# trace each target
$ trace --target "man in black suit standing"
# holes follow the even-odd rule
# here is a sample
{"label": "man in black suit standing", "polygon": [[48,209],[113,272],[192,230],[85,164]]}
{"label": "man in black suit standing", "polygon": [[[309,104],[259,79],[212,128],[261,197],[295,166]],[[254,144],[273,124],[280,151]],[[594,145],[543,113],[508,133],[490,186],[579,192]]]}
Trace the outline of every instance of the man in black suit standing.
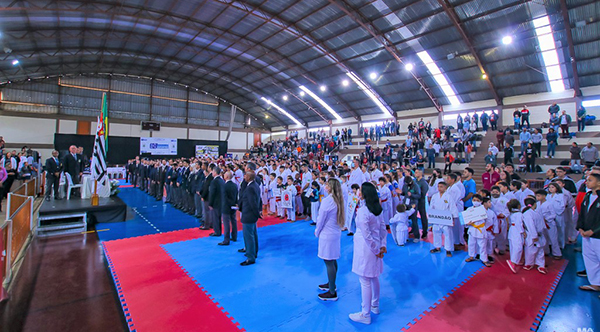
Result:
{"label": "man in black suit standing", "polygon": [[260,190],[258,185],[255,181],[256,175],[253,171],[247,171],[244,178],[247,183],[248,183],[245,189],[241,194],[239,207],[242,215],[241,220],[243,227],[243,233],[245,248],[238,251],[244,252],[247,259],[239,265],[245,266],[250,265],[255,263],[258,246],[258,240],[256,224],[261,215]]}
{"label": "man in black suit standing", "polygon": [[237,239],[237,225],[236,214],[237,208],[233,208],[237,206],[238,187],[232,180],[233,175],[232,175],[231,171],[226,171],[224,175],[226,182],[224,188],[224,197],[222,211],[222,216],[224,228],[224,241],[218,244],[221,245],[229,245],[230,239],[235,242]]}
{"label": "man in black suit standing", "polygon": [[59,186],[60,174],[62,165],[58,158],[59,152],[53,149],[52,153],[52,157],[47,159],[45,163],[46,177],[46,189],[45,198],[49,202],[52,191],[54,191],[54,200],[60,200],[59,193]]}
{"label": "man in black suit standing", "polygon": [[78,184],[82,173],[80,166],[79,157],[77,154],[77,147],[73,145],[69,147],[69,153],[64,157],[63,161],[63,165],[64,171],[70,175],[74,184]]}
{"label": "man in black suit standing", "polygon": [[214,232],[209,235],[211,236],[221,236],[221,217],[222,213],[224,185],[224,181],[220,175],[221,171],[220,167],[216,166],[212,170],[213,179],[209,187],[209,207],[211,211],[212,215],[212,224]]}
{"label": "man in black suit standing", "polygon": [[204,215],[203,226],[199,229],[207,230],[212,227],[212,223],[213,217],[209,207],[209,191],[210,185],[213,180],[212,170],[215,166],[210,164],[205,171],[206,178],[203,184],[201,195],[203,201],[204,209]]}

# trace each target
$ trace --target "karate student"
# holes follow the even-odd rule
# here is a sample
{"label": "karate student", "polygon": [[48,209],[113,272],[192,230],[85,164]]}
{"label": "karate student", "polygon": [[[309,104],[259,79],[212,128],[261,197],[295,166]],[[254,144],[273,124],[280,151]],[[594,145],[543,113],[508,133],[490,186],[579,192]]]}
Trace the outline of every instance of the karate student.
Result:
{"label": "karate student", "polygon": [[311,204],[311,217],[313,221],[312,221],[310,225],[316,225],[316,221],[318,216],[318,212],[320,205],[320,191],[321,187],[317,181],[313,181],[311,185],[311,190],[309,196],[309,200]]}
{"label": "karate student", "polygon": [[577,228],[582,237],[582,251],[584,263],[590,285],[579,286],[580,290],[593,291],[600,291],[600,201],[598,198],[600,194],[600,175],[591,173],[586,177],[586,186],[590,191],[585,195],[581,205],[581,209],[577,224]]}
{"label": "karate student", "polygon": [[[430,209],[438,210],[451,211],[454,222],[458,222],[458,211],[456,207],[456,202],[452,200],[451,196],[447,193],[448,185],[445,181],[438,184],[438,193],[432,196],[430,204]],[[433,224],[434,248],[429,251],[432,253],[437,253],[441,251],[442,241],[442,233],[444,236],[444,248],[446,251],[446,256],[451,257],[454,249],[453,240],[453,236],[451,228],[452,226]],[[456,179],[456,175],[454,175],[454,182]]]}
{"label": "karate student", "polygon": [[415,207],[414,203],[408,211],[406,205],[402,204],[398,204],[396,208],[397,213],[391,218],[389,222],[391,229],[391,233],[393,238],[395,242],[398,246],[404,246],[408,239],[408,230],[409,218],[415,211]]}
{"label": "karate student", "polygon": [[295,199],[297,194],[296,189],[293,178],[290,176],[288,176],[287,181],[287,185],[285,189],[290,192],[291,208],[287,208],[286,207],[285,212],[287,216],[287,220],[291,222],[295,222],[296,220],[295,207]]}
{"label": "karate student", "polygon": [[382,214],[386,225],[389,225],[391,219],[393,215],[392,200],[391,193],[387,185],[384,177],[383,176],[378,179],[379,184],[378,187],[378,192],[383,210]]}
{"label": "karate student", "polygon": [[[507,206],[508,202],[512,199],[516,199],[513,193],[509,191],[508,183],[504,182],[499,182],[497,189],[496,186],[492,187],[492,206],[497,214],[499,225],[499,233],[495,236],[496,242],[495,246],[499,255],[503,255],[506,249],[508,242],[508,229],[509,227],[508,218],[510,211]],[[498,194],[495,194],[495,187],[498,191]],[[494,198],[496,198],[496,202],[494,202]]]}
{"label": "karate student", "polygon": [[525,263],[524,270],[530,270],[537,264],[537,270],[542,274],[547,274],[543,249],[545,244],[545,239],[543,232],[545,225],[540,214],[533,209],[536,203],[535,199],[528,197],[524,199],[525,207],[523,210],[523,217],[525,232],[526,232],[524,254],[525,252]]}
{"label": "karate student", "polygon": [[464,243],[464,236],[457,235],[462,228],[464,234],[464,225],[461,224],[458,213],[464,211],[464,204],[462,200],[464,196],[461,192],[460,186],[464,191],[464,187],[458,179],[460,178],[454,173],[449,173],[446,177],[446,182],[448,185],[447,192],[448,198],[455,206],[457,212],[455,216],[453,213],[453,225],[450,229],[453,238],[452,242],[456,247],[461,242],[455,242],[456,240],[460,241],[459,237],[462,237]]}
{"label": "karate student", "polygon": [[[466,195],[466,188],[461,180],[462,176],[461,172],[455,172],[457,179],[456,183],[452,186],[457,188],[459,193],[458,195],[457,208],[458,212],[462,212],[465,208],[464,203],[465,203],[464,199]],[[465,226],[459,221],[453,226],[454,242],[455,246],[462,246],[466,245],[464,234],[464,230]]]}
{"label": "karate student", "polygon": [[529,190],[529,185],[527,180],[523,179],[520,180],[521,184],[521,196],[523,200],[522,205],[523,206],[525,206],[524,201],[525,198],[528,197],[535,197],[535,193],[530,189]]}
{"label": "karate student", "polygon": [[263,170],[259,173],[259,178],[263,179],[261,182],[260,186],[261,192],[261,200],[263,204],[262,210],[264,211],[268,209],[269,199],[269,177],[267,176],[267,172]]}
{"label": "karate student", "polygon": [[284,219],[285,217],[285,212],[282,206],[282,193],[285,188],[285,184],[283,182],[283,178],[279,175],[276,180],[276,189],[274,197],[275,195],[276,207],[277,215],[280,219]]}
{"label": "karate student", "polygon": [[[558,242],[561,249],[564,249],[565,243],[565,199],[562,190],[560,186],[557,182],[552,182],[548,184],[548,193],[547,200],[553,202],[552,204],[556,217],[556,223],[558,239]],[[569,191],[565,191],[566,193],[570,195]]]}
{"label": "karate student", "polygon": [[277,210],[276,199],[275,194],[277,190],[277,186],[276,175],[275,173],[271,173],[269,177],[270,178],[269,185],[269,201],[270,211],[269,215],[275,215],[277,214]]}
{"label": "karate student", "polygon": [[567,244],[572,244],[576,242],[577,236],[576,225],[576,221],[573,217],[573,213],[575,206],[575,201],[569,191],[564,188],[566,184],[564,180],[560,179],[556,179],[555,182],[559,184],[563,193],[565,211],[563,215],[564,223],[564,234],[565,240]]}
{"label": "karate student", "polygon": [[326,189],[326,187],[325,185],[327,181],[326,177],[322,176],[318,178],[320,188],[319,195],[319,201],[322,202],[324,198],[328,197],[329,195],[329,194]]}
{"label": "karate student", "polygon": [[[487,235],[486,224],[487,218],[481,220],[465,224],[468,228],[468,253],[469,257],[464,261],[469,262],[476,261],[475,255],[478,255],[482,263],[487,267],[491,267],[491,263],[488,262],[487,239]],[[479,208],[482,204],[482,197],[477,194],[472,196],[473,207],[469,209]]]}
{"label": "karate student", "polygon": [[523,192],[521,190],[522,183],[518,180],[512,180],[509,184],[509,188],[521,205],[522,206],[524,206],[524,201],[525,197],[522,196]]}
{"label": "karate student", "polygon": [[507,206],[510,212],[508,219],[509,225],[508,236],[510,252],[510,258],[507,262],[507,264],[513,273],[517,273],[516,266],[521,265],[520,261],[521,261],[523,254],[524,237],[525,235],[523,220],[523,215],[520,210],[521,208],[519,201],[516,199],[512,199],[508,202]]}
{"label": "karate student", "polygon": [[296,204],[295,202],[296,210],[296,214],[298,217],[302,215],[303,210],[302,191],[301,179],[299,178],[301,177],[300,173],[295,174],[295,179],[294,184],[296,188],[296,199],[295,197]]}
{"label": "karate student", "polygon": [[356,225],[355,220],[360,203],[359,185],[355,183],[351,185],[351,190],[349,193],[347,206],[346,210],[346,217],[345,226],[348,231],[348,236],[353,236],[356,230]]}
{"label": "karate student", "polygon": [[547,200],[547,193],[543,190],[538,190],[536,193],[536,199],[538,203],[536,205],[536,210],[541,214],[547,228],[543,232],[546,238],[546,244],[543,251],[547,254],[551,251],[555,260],[562,259],[562,253],[558,241],[558,237],[556,223],[556,215],[552,204],[555,202]]}
{"label": "karate student", "polygon": [[486,208],[487,218],[485,222],[485,226],[487,234],[486,238],[487,240],[487,246],[488,262],[493,263],[495,262],[492,256],[494,248],[493,249],[495,235],[499,232],[499,226],[496,214],[492,209],[492,205],[491,198],[485,196],[482,200],[482,205]]}

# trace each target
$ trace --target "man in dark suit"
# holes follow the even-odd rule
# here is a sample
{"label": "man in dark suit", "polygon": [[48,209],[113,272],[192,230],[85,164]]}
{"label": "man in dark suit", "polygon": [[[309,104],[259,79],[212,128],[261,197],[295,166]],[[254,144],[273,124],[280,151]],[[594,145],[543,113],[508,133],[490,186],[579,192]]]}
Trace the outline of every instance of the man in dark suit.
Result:
{"label": "man in dark suit", "polygon": [[237,206],[237,201],[238,189],[236,184],[232,180],[233,175],[232,175],[231,171],[227,171],[224,175],[226,183],[224,187],[224,197],[222,209],[222,216],[224,228],[224,241],[218,244],[221,245],[229,245],[230,239],[235,242],[237,239],[237,226],[236,213],[237,209],[232,209]]}
{"label": "man in dark suit", "polygon": [[60,200],[59,193],[59,186],[60,174],[62,165],[58,159],[59,153],[55,149],[52,153],[52,157],[47,159],[45,163],[46,177],[46,189],[45,198],[49,202],[52,191],[54,191],[54,200]]}
{"label": "man in dark suit", "polygon": [[209,235],[211,236],[221,236],[221,217],[222,213],[224,185],[225,185],[224,181],[220,175],[221,171],[220,167],[216,166],[212,170],[213,180],[209,187],[209,207],[211,211],[212,215],[212,224],[214,232]]}
{"label": "man in dark suit", "polygon": [[63,162],[63,167],[64,171],[70,175],[74,184],[78,184],[80,179],[79,177],[82,175],[82,171],[80,167],[80,161],[79,163],[80,158],[77,154],[77,147],[73,145],[69,147],[69,153],[64,157]]}
{"label": "man in dark suit", "polygon": [[206,178],[203,185],[201,193],[202,198],[204,207],[204,218],[203,227],[200,229],[207,230],[212,227],[212,214],[209,207],[209,191],[210,185],[213,180],[213,176],[211,172],[215,165],[209,165],[207,170],[205,172]]}
{"label": "man in dark suit", "polygon": [[240,249],[239,252],[245,252],[246,260],[239,265],[245,266],[250,265],[255,263],[258,247],[258,240],[256,224],[261,215],[260,190],[258,185],[255,181],[256,176],[255,172],[247,171],[245,175],[245,180],[248,184],[240,197],[240,202],[239,207],[242,215],[241,220],[243,227],[243,234],[245,246],[245,249]]}

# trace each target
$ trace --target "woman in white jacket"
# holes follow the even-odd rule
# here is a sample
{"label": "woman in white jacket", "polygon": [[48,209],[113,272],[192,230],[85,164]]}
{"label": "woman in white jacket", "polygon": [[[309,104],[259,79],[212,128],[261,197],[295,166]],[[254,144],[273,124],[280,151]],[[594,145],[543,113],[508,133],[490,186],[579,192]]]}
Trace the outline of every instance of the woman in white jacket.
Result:
{"label": "woman in white jacket", "polygon": [[318,288],[327,292],[318,295],[319,299],[326,301],[337,301],[336,281],[337,269],[338,269],[337,260],[341,255],[341,231],[344,226],[345,222],[344,201],[340,181],[334,178],[330,178],[325,184],[325,188],[330,194],[322,200],[317,217],[315,235],[318,239],[318,257],[324,260],[327,269],[328,283],[320,285]]}
{"label": "woman in white jacket", "polygon": [[387,234],[385,223],[382,214],[383,210],[378,196],[376,187],[370,183],[363,183],[360,191],[364,204],[359,208],[356,220],[357,230],[354,236],[354,249],[352,271],[359,276],[359,280],[361,285],[362,303],[362,311],[348,315],[350,319],[356,322],[367,324],[371,324],[371,312],[379,315],[379,298],[380,290],[379,277],[383,271],[383,256],[387,252],[386,245]]}

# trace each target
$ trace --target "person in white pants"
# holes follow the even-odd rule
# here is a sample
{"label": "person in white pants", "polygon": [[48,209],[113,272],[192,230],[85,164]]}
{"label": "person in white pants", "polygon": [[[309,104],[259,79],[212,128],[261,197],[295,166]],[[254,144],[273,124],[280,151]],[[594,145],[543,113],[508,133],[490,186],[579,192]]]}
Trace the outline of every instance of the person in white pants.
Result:
{"label": "person in white pants", "polygon": [[582,252],[588,279],[590,285],[580,286],[580,289],[588,291],[600,291],[600,201],[599,197],[600,193],[600,174],[590,173],[586,179],[586,187],[590,190],[586,195],[581,205],[580,213],[577,225],[577,228],[582,237]]}
{"label": "person in white pants", "polygon": [[[479,255],[481,262],[487,267],[491,267],[491,265],[488,261],[487,240],[486,222],[488,218],[465,224],[468,228],[468,253],[469,257],[464,261],[469,262],[477,261],[476,255]],[[473,207],[467,209],[474,209],[480,207],[482,204],[482,197],[478,194],[474,194],[472,198]]]}
{"label": "person in white pants", "polygon": [[487,233],[487,246],[488,262],[493,263],[495,262],[491,255],[493,254],[494,246],[493,248],[495,236],[499,231],[499,225],[496,214],[491,208],[492,206],[491,199],[485,196],[482,201],[483,201],[483,206],[486,208],[487,218],[485,222],[485,225]]}
{"label": "person in white pants", "polygon": [[555,220],[556,216],[554,207],[551,205],[555,202],[546,200],[547,194],[544,190],[537,190],[536,193],[537,205],[537,209],[544,219],[547,228],[543,231],[546,238],[546,244],[543,251],[547,254],[550,253],[550,249],[555,260],[562,259],[562,253],[559,245],[558,238],[558,231]]}
{"label": "person in white pants", "polygon": [[524,270],[531,270],[536,264],[538,272],[543,274],[547,274],[543,249],[545,244],[545,238],[542,231],[545,229],[545,224],[543,218],[540,213],[539,213],[533,209],[536,203],[535,199],[529,197],[524,199],[525,208],[523,210],[523,215],[524,227],[526,232],[525,245],[525,263]]}
{"label": "person in white pants", "polygon": [[510,258],[507,262],[507,264],[513,273],[517,273],[516,265],[519,265],[523,255],[524,235],[523,216],[520,210],[520,202],[516,199],[512,199],[508,202],[507,206],[510,211],[510,215],[508,219],[509,223],[509,227],[508,236],[510,252]]}
{"label": "person in white pants", "polygon": [[[448,185],[445,181],[438,184],[438,193],[432,196],[430,204],[430,210],[440,210],[451,211],[454,222],[458,221],[458,212],[455,201],[453,201],[451,196],[447,192]],[[442,233],[444,236],[444,248],[448,257],[452,257],[452,251],[454,250],[453,239],[452,226],[445,225],[433,224],[434,248],[429,251],[432,253],[437,253],[441,251],[442,241]]]}
{"label": "person in white pants", "polygon": [[386,245],[387,232],[385,223],[383,219],[383,210],[381,206],[375,185],[371,183],[366,182],[361,185],[361,196],[364,201],[364,205],[359,208],[356,220],[357,230],[354,236],[354,248],[352,268],[352,272],[358,275],[361,286],[362,308],[360,312],[350,314],[349,318],[353,321],[365,324],[371,324],[371,313],[380,314],[379,304],[380,290],[379,277],[383,271],[383,256],[387,252]]}
{"label": "person in white pants", "polygon": [[565,181],[561,179],[556,179],[555,182],[557,182],[561,188],[563,192],[564,203],[565,209],[563,216],[564,222],[564,239],[566,242],[566,244],[575,244],[577,236],[576,223],[577,219],[573,217],[575,209],[575,201],[569,191],[565,189]]}
{"label": "person in white pants", "polygon": [[415,207],[414,203],[409,211],[405,204],[398,204],[396,208],[397,213],[391,218],[389,222],[392,236],[395,242],[399,246],[404,246],[408,239],[408,231],[409,219],[415,211]]}
{"label": "person in white pants", "polygon": [[562,189],[560,187],[557,182],[551,182],[548,186],[549,195],[547,196],[547,200],[552,202],[551,206],[553,207],[556,218],[556,224],[558,240],[559,245],[560,249],[564,249],[565,243],[565,202]]}

